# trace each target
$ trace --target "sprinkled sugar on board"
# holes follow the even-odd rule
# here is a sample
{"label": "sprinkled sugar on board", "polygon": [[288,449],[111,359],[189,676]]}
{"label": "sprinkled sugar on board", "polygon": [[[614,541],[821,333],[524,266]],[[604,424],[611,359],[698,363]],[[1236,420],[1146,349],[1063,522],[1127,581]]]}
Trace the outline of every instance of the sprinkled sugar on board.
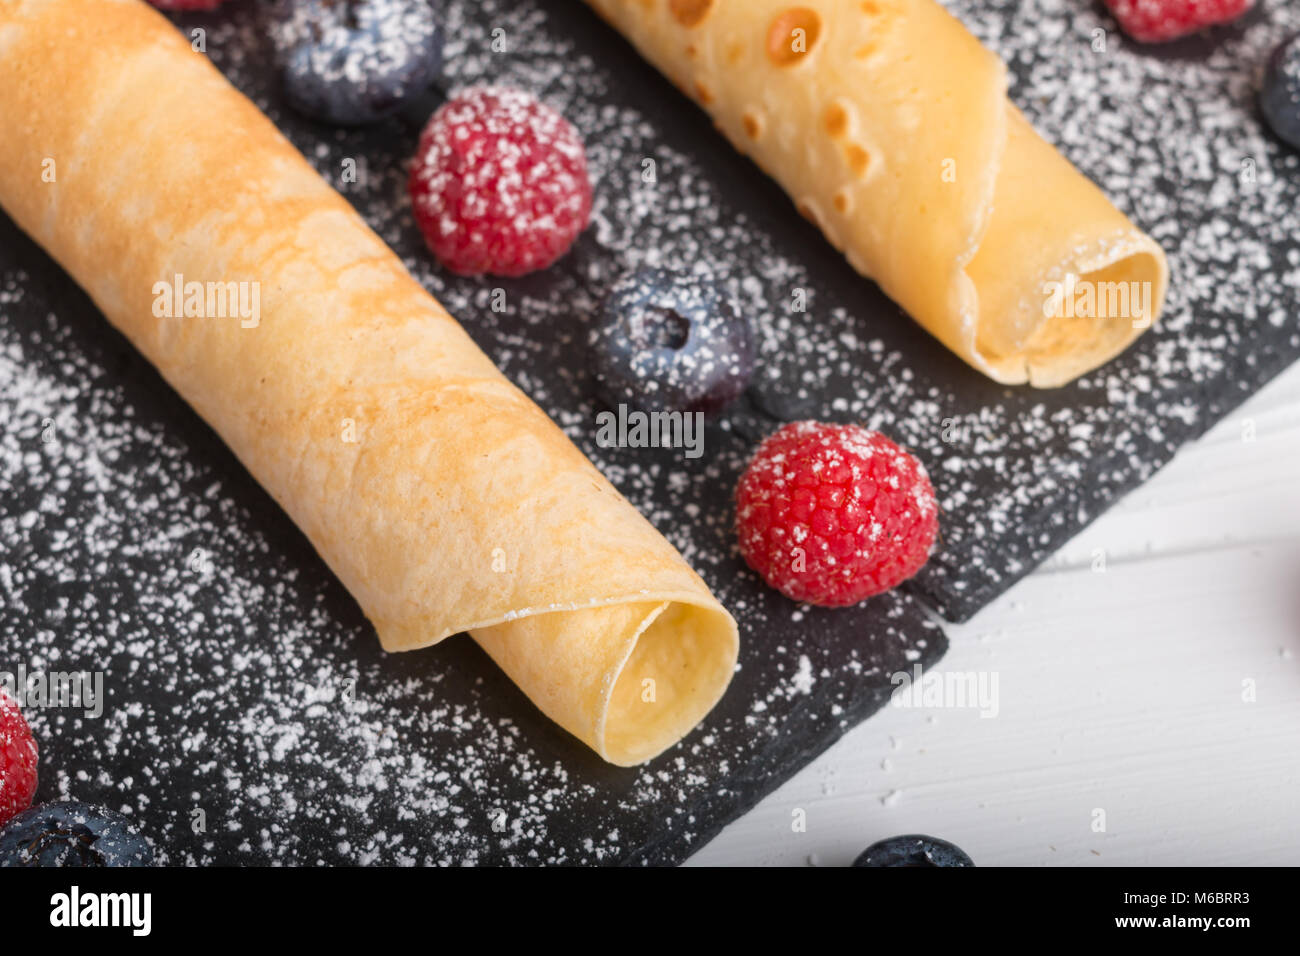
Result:
{"label": "sprinkled sugar on board", "polygon": [[[337,131],[298,119],[281,104],[252,2],[180,21],[208,28],[208,53],[352,202],[517,384],[532,395],[704,576],[742,624],[742,668],[719,709],[681,746],[641,770],[611,769],[546,721],[467,639],[408,655],[384,655],[360,612],[297,531],[223,447],[43,254],[4,222],[0,259],[0,634],[27,668],[107,670],[104,717],[55,708],[29,715],[42,748],[42,799],[65,793],[131,813],[151,837],[163,862],[675,862],[887,699],[892,672],[937,661],[945,641],[915,597],[896,593],[844,612],[801,609],[764,588],[734,555],[729,498],[749,452],[781,422],[806,417],[863,421],[916,451],[929,468],[943,512],[940,549],[912,591],[951,617],[969,616],[1300,353],[1300,256],[1295,239],[1300,163],[1264,133],[1252,107],[1254,68],[1287,30],[1300,29],[1300,11],[1275,1],[1212,43],[1193,39],[1157,57],[1130,47],[1100,10],[1081,0],[969,0],[949,6],[1013,67],[1012,98],[1062,151],[1169,250],[1174,277],[1164,323],[1119,360],[1059,393],[995,387],[948,354],[843,262],[779,191],[712,131],[706,119],[578,2],[448,3],[447,65],[454,84],[491,80],[537,91],[584,134],[596,189],[593,225],[556,268],[519,280],[458,280],[434,266],[410,217],[404,171],[419,131],[396,124],[365,131]],[[729,280],[760,334],[759,370],[751,392],[706,434],[704,456],[599,447],[584,342],[598,298],[626,267],[657,264]],[[1095,28],[1109,29],[1107,53],[1092,52]],[[506,52],[491,51],[493,29],[503,29]]]}
{"label": "sprinkled sugar on board", "polygon": [[[456,638],[433,652],[385,655],[358,609],[285,516],[123,339],[96,332],[97,313],[4,224],[3,238],[19,251],[0,296],[6,316],[20,318],[23,333],[7,322],[0,350],[5,517],[0,518],[0,630],[5,635],[6,669],[103,671],[107,701],[100,719],[67,708],[27,711],[41,747],[41,800],[68,795],[105,804],[137,818],[164,863],[495,863],[676,862],[833,738],[885,702],[889,675],[907,668],[916,649],[933,662],[946,645],[909,598],[889,599],[846,615],[799,610],[741,578],[737,561],[724,561],[721,592],[748,632],[769,637],[747,645],[734,691],[687,742],[640,770],[612,768],[543,717],[468,638]],[[668,474],[645,465],[633,499],[654,512],[656,499],[721,513],[722,497],[705,495],[714,479],[695,475],[674,492]],[[699,554],[720,555],[727,549],[721,519],[689,539],[658,513],[660,527]],[[192,831],[199,810],[207,832]]]}

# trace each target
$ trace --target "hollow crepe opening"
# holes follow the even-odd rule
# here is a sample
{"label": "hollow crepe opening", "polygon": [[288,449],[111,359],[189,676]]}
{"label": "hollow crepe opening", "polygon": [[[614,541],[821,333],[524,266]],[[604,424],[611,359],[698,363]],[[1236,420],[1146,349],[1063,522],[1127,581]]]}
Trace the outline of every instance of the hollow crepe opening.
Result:
{"label": "hollow crepe opening", "polygon": [[[1035,369],[1057,365],[1064,355],[1078,352],[1080,343],[1088,343],[1086,365],[1101,364],[1124,349],[1137,333],[1149,326],[1159,305],[1159,266],[1154,255],[1137,252],[1101,269],[1084,272],[1074,279],[1072,291],[1065,282],[1058,314],[1044,319],[1025,343],[1024,353],[1032,378]],[[1073,302],[1069,301],[1069,291],[1074,293]]]}
{"label": "hollow crepe opening", "polygon": [[1159,313],[1165,289],[1161,261],[1155,252],[1138,250],[1096,269],[1059,273],[1034,283],[1011,314],[998,317],[988,313],[998,309],[992,301],[981,301],[981,316],[975,350],[993,366],[1008,374],[1014,369],[1024,369],[1016,378],[1038,387],[1059,387],[1116,356],[1150,325]]}
{"label": "hollow crepe opening", "polygon": [[542,711],[613,764],[628,766],[653,758],[690,731],[721,697],[732,675],[738,651],[738,636],[734,622],[720,606],[664,595],[658,600],[636,600],[568,610],[531,614],[492,626],[470,629],[472,636]]}
{"label": "hollow crepe opening", "polygon": [[604,753],[607,760],[620,765],[633,765],[652,758],[682,737],[704,717],[720,697],[732,675],[736,658],[736,640],[725,617],[716,612],[674,601],[655,614],[636,639],[616,677],[610,696],[604,727]]}

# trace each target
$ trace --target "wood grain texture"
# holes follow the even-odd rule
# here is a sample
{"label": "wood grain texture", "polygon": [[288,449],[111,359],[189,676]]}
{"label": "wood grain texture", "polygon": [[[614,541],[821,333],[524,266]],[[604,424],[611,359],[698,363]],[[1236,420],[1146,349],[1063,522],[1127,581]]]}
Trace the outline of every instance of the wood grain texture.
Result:
{"label": "wood grain texture", "polygon": [[[1300,822],[1293,811],[1300,780],[1300,479],[1300,370],[1298,365],[1181,454],[1169,467],[1068,544],[1044,566],[966,624],[952,629],[943,671],[997,671],[1000,714],[983,720],[975,710],[886,708],[878,718],[858,728],[692,858],[692,864],[848,864],[870,841],[917,830],[952,839],[981,865],[1300,864]],[[807,833],[791,832],[793,809],[807,811]],[[1095,808],[1106,810],[1106,832],[1091,829]],[[1256,702],[1243,702],[1243,682],[1255,681]],[[1093,570],[1103,550],[1106,570]]]}

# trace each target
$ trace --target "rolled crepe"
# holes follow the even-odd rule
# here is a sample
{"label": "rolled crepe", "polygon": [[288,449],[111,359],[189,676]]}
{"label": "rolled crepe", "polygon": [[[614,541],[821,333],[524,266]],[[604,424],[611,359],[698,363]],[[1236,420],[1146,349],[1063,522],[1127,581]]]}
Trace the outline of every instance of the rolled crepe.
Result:
{"label": "rolled crepe", "polygon": [[[646,761],[681,738],[717,702],[735,669],[737,624],[670,544],[630,506],[538,407],[507,381],[453,319],[410,277],[398,259],[250,102],[237,92],[163,17],[139,0],[2,0],[0,9],[0,205],[86,289],[102,310],[224,440],[302,529],[371,619],[386,650],[411,650],[468,630],[541,710],[614,764]],[[260,294],[260,318],[215,315],[213,291],[184,304],[197,314],[168,316],[167,286],[226,283],[227,312]]]}
{"label": "rolled crepe", "polygon": [[610,0],[587,0],[655,65],[706,110],[734,144],[774,177],[859,272],[873,279],[933,335],[975,368],[1002,383],[1057,387],[1116,356],[1158,316],[1167,283],[1167,266],[1162,251],[1033,130],[1007,99],[1007,69],[933,0]]}

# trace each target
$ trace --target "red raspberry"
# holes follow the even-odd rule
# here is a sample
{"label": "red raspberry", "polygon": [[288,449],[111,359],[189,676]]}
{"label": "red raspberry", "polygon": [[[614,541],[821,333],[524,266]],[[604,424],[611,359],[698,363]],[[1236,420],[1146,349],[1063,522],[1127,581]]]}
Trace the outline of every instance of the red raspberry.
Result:
{"label": "red raspberry", "polygon": [[837,425],[806,421],[786,425],[760,445],[737,487],[737,523],[741,555],[770,585],[793,600],[831,607],[852,605],[894,587],[917,572],[927,560],[938,530],[937,508],[931,483],[921,463],[886,437],[856,425]]}
{"label": "red raspberry", "polygon": [[37,788],[37,769],[38,749],[29,727],[18,706],[4,691],[0,689],[0,826],[30,806]]}
{"label": "red raspberry", "polygon": [[1208,26],[1225,23],[1236,19],[1253,7],[1255,0],[1106,0],[1107,5],[1126,33],[1140,42],[1155,43],[1176,39]]}
{"label": "red raspberry", "polygon": [[154,6],[164,10],[173,11],[187,11],[214,10],[225,0],[149,0]]}
{"label": "red raspberry", "polygon": [[592,200],[584,147],[575,129],[563,117],[526,92],[480,86],[463,92],[439,107],[422,134],[409,181],[415,217],[433,254],[451,271],[465,275],[488,273],[514,277],[548,266],[566,252],[588,223]]}

